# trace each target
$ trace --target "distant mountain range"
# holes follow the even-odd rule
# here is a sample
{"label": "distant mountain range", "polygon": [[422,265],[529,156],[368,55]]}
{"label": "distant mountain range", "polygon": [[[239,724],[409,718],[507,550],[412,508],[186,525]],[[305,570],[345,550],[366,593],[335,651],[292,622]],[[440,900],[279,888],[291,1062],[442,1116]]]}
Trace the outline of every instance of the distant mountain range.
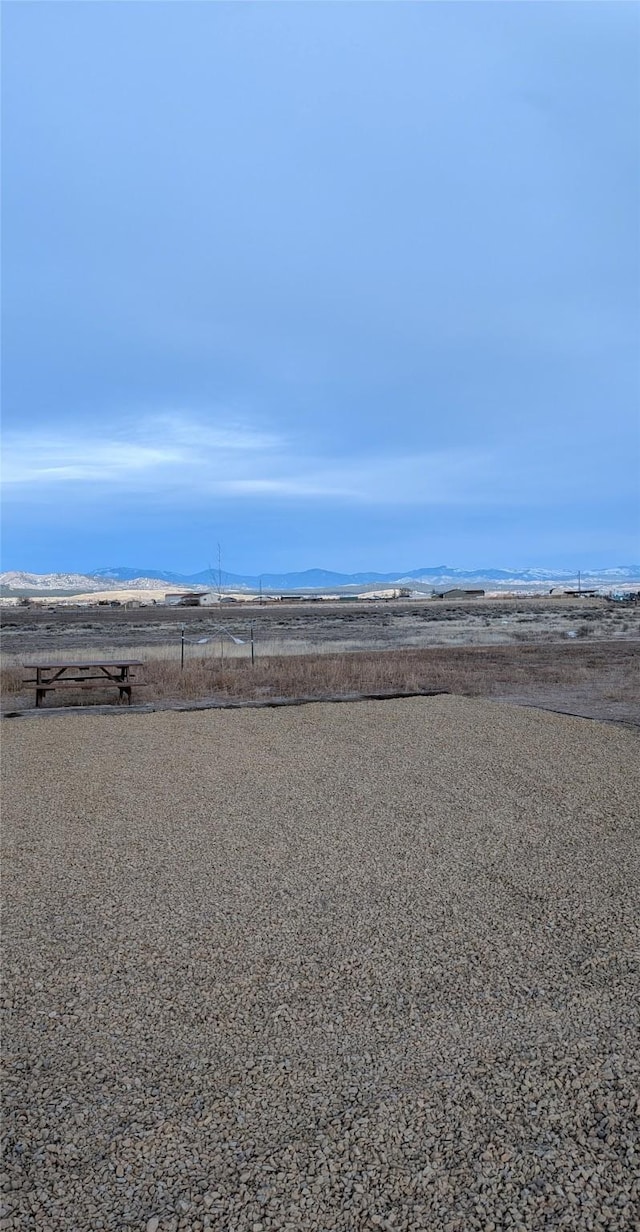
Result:
{"label": "distant mountain range", "polygon": [[[265,573],[260,576],[238,574],[208,569],[192,574],[144,568],[110,567],[95,570],[88,574],[61,573],[39,574],[16,571],[0,573],[0,588],[4,594],[26,592],[84,592],[123,588],[145,590],[158,589],[158,582],[171,586],[216,589],[219,585],[228,590],[296,592],[369,586],[402,585],[441,588],[466,584],[481,585],[490,589],[541,589],[556,585],[577,586],[577,571],[539,568],[519,570],[489,568],[465,570],[439,564],[407,571],[347,573],[318,569],[284,573]],[[581,586],[604,588],[632,582],[640,582],[640,565],[624,565],[581,571]]]}
{"label": "distant mountain range", "polygon": [[[407,573],[336,573],[331,569],[303,569],[301,573],[263,573],[258,576],[242,573],[228,573],[214,569],[202,569],[200,573],[171,573],[164,570],[116,568],[94,570],[88,577],[95,578],[109,578],[116,582],[130,582],[135,578],[150,578],[185,586],[214,586],[221,585],[241,589],[258,590],[260,585],[277,590],[309,590],[324,586],[359,586],[380,582],[393,583],[416,582],[506,582],[577,582],[577,570],[559,569],[454,569],[447,564],[435,564],[419,569],[409,569]],[[640,577],[640,564],[621,564],[617,568],[582,570],[582,579],[601,578],[615,582],[633,582]]]}
{"label": "distant mountain range", "polygon": [[[116,567],[95,570],[89,576],[121,583],[140,578],[155,579],[172,584],[247,589],[265,589],[288,590],[301,590],[331,587],[347,587],[383,583],[388,584],[477,581],[504,583],[577,582],[577,571],[540,569],[511,570],[499,568],[467,570],[440,565],[420,568],[405,572],[363,572],[347,574],[329,570],[311,569],[299,572],[279,573],[265,573],[260,576],[243,575],[210,569],[188,575],[167,571]],[[592,578],[613,582],[640,579],[640,564],[605,569],[584,571],[581,575],[585,582]]]}

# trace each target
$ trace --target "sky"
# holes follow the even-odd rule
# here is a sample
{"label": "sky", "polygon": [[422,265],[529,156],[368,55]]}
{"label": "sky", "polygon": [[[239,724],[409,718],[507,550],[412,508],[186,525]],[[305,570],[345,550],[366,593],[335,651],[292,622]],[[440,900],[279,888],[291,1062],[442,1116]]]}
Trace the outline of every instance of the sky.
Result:
{"label": "sky", "polygon": [[638,494],[640,451],[640,169],[639,8],[629,3],[136,3],[54,3],[5,3],[3,53],[3,569],[84,571],[118,565],[196,572],[221,556],[225,570],[251,573],[308,568],[401,570],[445,563],[455,567],[595,567],[640,560]]}

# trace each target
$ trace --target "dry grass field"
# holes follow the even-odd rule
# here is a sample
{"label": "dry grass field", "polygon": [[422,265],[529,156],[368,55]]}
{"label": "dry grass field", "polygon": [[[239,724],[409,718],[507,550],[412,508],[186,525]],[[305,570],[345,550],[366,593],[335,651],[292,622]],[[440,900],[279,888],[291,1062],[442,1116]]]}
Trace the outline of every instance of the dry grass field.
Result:
{"label": "dry grass field", "polygon": [[[312,697],[435,690],[511,699],[593,717],[640,722],[640,685],[638,671],[640,636],[640,604],[607,604],[604,599],[539,597],[461,601],[423,601],[274,604],[270,606],[223,605],[222,610],[156,607],[128,611],[110,608],[4,609],[2,617],[2,688],[4,712],[19,712],[33,706],[33,694],[22,687],[24,665],[48,658],[113,659],[121,655],[144,661],[144,690],[135,697],[136,703],[162,705],[292,697]],[[113,694],[69,693],[49,697],[46,705],[103,704],[113,701]],[[185,630],[185,671],[180,670],[181,625]],[[251,636],[254,642],[255,664],[251,667]]]}
{"label": "dry grass field", "polygon": [[[220,660],[220,647],[188,646],[183,671],[178,657],[162,657],[162,649],[134,648],[129,653],[145,662],[136,679],[144,681],[144,689],[134,690],[134,705],[222,704],[234,700],[266,702],[269,698],[314,698],[389,693],[407,693],[440,690],[458,694],[501,698],[596,718],[640,723],[640,656],[638,644],[628,640],[595,643],[581,639],[575,642],[392,650],[258,657],[253,667],[245,652]],[[26,673],[22,667],[6,667],[1,675],[4,713],[20,713],[34,707],[34,690],[23,684]],[[75,693],[71,690],[62,695],[50,695],[45,706],[113,704],[113,691]],[[117,652],[108,649],[100,652],[108,658]]]}
{"label": "dry grass field", "polygon": [[466,1232],[511,1229],[628,1232],[639,1227],[640,866],[638,737],[632,730],[477,699],[440,697],[285,709],[112,715],[85,714],[3,725],[4,1135],[2,1227],[17,1232],[155,1231],[286,1232]]}
{"label": "dry grass field", "polygon": [[[8,659],[38,656],[52,652],[93,652],[111,647],[114,651],[145,650],[143,657],[178,655],[181,623],[185,625],[193,656],[198,653],[196,642],[203,637],[217,637],[220,623],[247,643],[252,625],[259,657],[290,654],[399,649],[416,649],[444,646],[540,644],[565,640],[570,634],[589,641],[640,640],[640,604],[609,604],[602,598],[556,598],[546,597],[459,601],[423,601],[275,604],[268,606],[224,605],[218,609],[155,607],[132,611],[97,607],[81,609],[61,608],[0,609],[3,656]],[[247,650],[227,643],[224,655],[247,655]]]}

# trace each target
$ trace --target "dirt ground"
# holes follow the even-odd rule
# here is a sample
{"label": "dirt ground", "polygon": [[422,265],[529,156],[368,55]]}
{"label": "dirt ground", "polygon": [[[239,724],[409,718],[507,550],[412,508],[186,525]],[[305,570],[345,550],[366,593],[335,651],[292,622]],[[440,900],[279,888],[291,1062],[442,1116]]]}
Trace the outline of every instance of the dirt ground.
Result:
{"label": "dirt ground", "polygon": [[2,1226],[8,1232],[205,1232],[485,1232],[490,1229],[632,1232],[638,1218],[639,946],[638,735],[620,728],[474,699],[445,697],[260,711],[68,716],[6,724],[3,744],[4,1146]]}
{"label": "dirt ground", "polygon": [[176,647],[179,643],[180,625],[184,622],[189,640],[215,635],[221,622],[235,636],[248,640],[252,625],[257,647],[266,653],[337,652],[342,650],[395,649],[407,647],[494,645],[554,641],[574,636],[596,640],[640,639],[640,604],[612,604],[603,599],[572,599],[538,598],[465,601],[408,601],[388,602],[276,604],[269,606],[224,605],[218,609],[150,607],[132,611],[106,608],[78,609],[4,609],[0,611],[3,655],[10,659],[44,652],[77,650]]}

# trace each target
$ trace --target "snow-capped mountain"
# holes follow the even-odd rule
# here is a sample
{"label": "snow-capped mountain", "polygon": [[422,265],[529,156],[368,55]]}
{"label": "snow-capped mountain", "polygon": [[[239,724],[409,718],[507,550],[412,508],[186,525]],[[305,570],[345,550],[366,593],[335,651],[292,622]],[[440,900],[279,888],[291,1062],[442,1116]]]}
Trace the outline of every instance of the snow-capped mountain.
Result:
{"label": "snow-capped mountain", "polygon": [[[162,585],[212,589],[220,585],[229,590],[297,591],[344,588],[375,584],[418,586],[441,589],[467,584],[481,585],[486,589],[518,589],[536,591],[564,585],[571,587],[577,586],[577,571],[538,568],[520,569],[488,568],[464,570],[439,564],[407,571],[342,573],[329,570],[313,569],[297,572],[243,575],[209,569],[193,574],[184,574],[173,571],[126,567],[108,567],[95,570],[88,574],[64,573],[38,574],[20,571],[0,573],[0,587],[5,594],[35,591],[56,593],[71,592],[87,592],[122,588],[143,590],[162,589]],[[605,588],[627,583],[640,582],[640,565],[624,565],[580,571],[582,588]]]}

